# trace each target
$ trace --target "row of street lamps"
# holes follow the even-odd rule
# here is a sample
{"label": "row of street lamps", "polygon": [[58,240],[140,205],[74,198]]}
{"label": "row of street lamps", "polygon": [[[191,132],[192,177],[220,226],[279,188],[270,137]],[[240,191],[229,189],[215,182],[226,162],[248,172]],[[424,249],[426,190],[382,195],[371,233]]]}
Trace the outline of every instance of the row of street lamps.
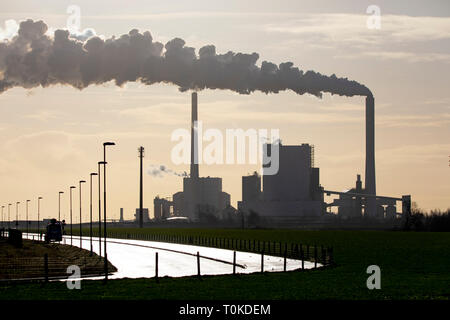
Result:
{"label": "row of street lamps", "polygon": [[[104,202],[103,233],[104,257],[104,261],[105,281],[108,277],[107,266],[107,254],[106,239],[107,235],[106,224],[106,216],[107,218],[106,209],[106,163],[107,165],[106,156],[106,147],[115,145],[115,142],[104,142],[103,145],[103,153],[104,157],[103,161],[98,161],[98,172],[91,172],[90,175],[90,249],[92,255],[93,249],[92,237],[93,235],[92,227],[93,221],[92,192],[92,176],[98,176],[98,182],[99,214],[99,254],[101,255],[102,248],[101,243],[101,175],[101,165],[103,165],[104,195]],[[80,249],[82,246],[82,214],[81,187],[82,183],[86,183],[85,179],[79,181],[80,201],[80,226],[79,224],[80,232]],[[72,189],[77,188],[74,186],[70,186],[70,219],[71,246],[73,240],[72,233]],[[60,191],[59,196],[64,192]]]}
{"label": "row of street lamps", "polygon": [[[106,156],[106,147],[115,145],[115,142],[103,142],[103,161],[98,161],[98,172],[91,172],[90,175],[90,250],[92,255],[93,249],[93,242],[92,244],[93,231],[92,227],[93,221],[92,190],[92,180],[93,176],[98,176],[98,192],[99,216],[98,214],[99,222],[99,254],[100,256],[102,251],[101,228],[102,230],[101,221],[101,169],[101,165],[103,165],[104,188],[104,197],[103,236],[104,261],[105,281],[108,278],[107,265],[106,236],[107,238],[106,223],[106,163],[107,165]],[[80,249],[82,246],[82,217],[81,184],[87,182],[84,180],[79,180],[80,212],[80,223],[79,227],[80,235],[79,234],[80,242]],[[75,186],[70,186],[70,240],[72,245],[73,241],[72,198],[72,190],[76,188]],[[59,191],[58,196],[58,221],[61,222],[61,195],[65,193],[63,191]],[[38,232],[40,235],[40,201],[43,197],[38,197]],[[29,225],[28,218],[28,203],[32,200],[26,200],[26,226],[27,234]],[[16,228],[18,225],[18,207],[21,202],[16,202]],[[4,225],[4,210],[5,206],[1,206],[2,224],[2,228]],[[8,204],[8,228],[10,228],[10,206],[13,204]]]}
{"label": "row of street lamps", "polygon": [[[29,229],[28,210],[28,203],[32,201],[30,200],[26,200],[26,228],[27,234]],[[19,215],[19,206],[20,202],[16,202],[16,217],[15,226],[18,227]],[[5,221],[4,214],[4,210],[5,206],[1,206],[1,216],[2,221],[1,223],[3,229],[4,227]],[[38,196],[38,230],[39,228],[40,207],[40,200],[44,198]],[[8,206],[8,228],[12,227],[11,226],[10,213],[10,209],[11,203],[9,203]]]}

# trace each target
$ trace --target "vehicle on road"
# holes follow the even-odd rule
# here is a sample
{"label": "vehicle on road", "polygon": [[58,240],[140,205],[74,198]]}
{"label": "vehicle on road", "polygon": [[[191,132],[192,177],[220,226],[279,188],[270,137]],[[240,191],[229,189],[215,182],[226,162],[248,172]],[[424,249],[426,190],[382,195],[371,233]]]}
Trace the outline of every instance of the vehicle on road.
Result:
{"label": "vehicle on road", "polygon": [[45,241],[47,243],[51,243],[49,242],[53,241],[57,242],[62,241],[62,227],[60,222],[56,221],[56,219],[51,219],[50,223],[48,224],[46,228]]}

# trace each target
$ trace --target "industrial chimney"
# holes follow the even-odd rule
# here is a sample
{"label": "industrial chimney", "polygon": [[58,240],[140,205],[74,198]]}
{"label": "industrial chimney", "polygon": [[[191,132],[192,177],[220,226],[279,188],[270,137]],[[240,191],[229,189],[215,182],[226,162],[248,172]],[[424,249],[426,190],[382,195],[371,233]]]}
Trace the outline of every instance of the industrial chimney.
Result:
{"label": "industrial chimney", "polygon": [[198,118],[197,109],[197,93],[193,91],[192,96],[192,100],[191,104],[192,108],[191,123],[191,154],[190,173],[190,177],[194,179],[199,179],[198,151],[198,133],[197,129],[198,127],[197,122]]}
{"label": "industrial chimney", "polygon": [[[365,176],[365,190],[366,194],[376,195],[375,163],[375,130],[374,107],[374,97],[370,95],[366,97],[366,153]],[[365,214],[372,217],[376,215],[376,198],[368,198],[366,202],[366,210]]]}

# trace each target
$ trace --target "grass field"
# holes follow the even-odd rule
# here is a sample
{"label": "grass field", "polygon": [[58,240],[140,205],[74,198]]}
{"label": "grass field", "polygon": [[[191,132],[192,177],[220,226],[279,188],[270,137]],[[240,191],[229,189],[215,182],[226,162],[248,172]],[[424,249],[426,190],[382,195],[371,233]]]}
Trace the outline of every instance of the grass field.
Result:
{"label": "grass field", "polygon": [[[271,230],[189,229],[112,229],[109,231],[130,233],[147,232],[156,233],[211,236],[301,243],[318,244],[334,247],[335,267],[322,270],[297,271],[282,273],[271,273],[244,275],[231,275],[204,277],[200,280],[195,277],[175,278],[160,278],[158,283],[153,279],[130,279],[110,280],[105,286],[101,281],[83,280],[81,290],[67,290],[65,283],[6,285],[0,285],[0,299],[206,299],[352,299],[450,299],[450,233],[391,232],[383,231],[317,231]],[[378,265],[381,269],[381,290],[369,290],[366,286],[367,275],[366,270],[369,265]]]}

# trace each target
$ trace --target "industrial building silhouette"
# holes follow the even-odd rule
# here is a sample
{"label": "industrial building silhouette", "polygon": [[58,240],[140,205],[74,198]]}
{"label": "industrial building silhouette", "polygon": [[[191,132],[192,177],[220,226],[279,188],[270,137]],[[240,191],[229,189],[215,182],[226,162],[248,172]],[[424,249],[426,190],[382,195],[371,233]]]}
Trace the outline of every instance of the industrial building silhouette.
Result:
{"label": "industrial building silhouette", "polygon": [[201,214],[219,215],[221,211],[230,206],[230,195],[222,190],[222,178],[216,177],[199,177],[198,150],[198,135],[197,131],[198,111],[198,100],[197,93],[193,91],[191,105],[191,150],[190,173],[189,177],[183,177],[183,191],[173,194],[172,201],[157,197],[154,199],[155,217],[157,219],[169,217],[170,213],[176,216],[184,216],[192,220],[198,220]]}
{"label": "industrial building silhouette", "polygon": [[[279,158],[278,172],[274,174],[268,170],[268,165],[263,165],[262,176],[257,173],[242,177],[242,200],[238,202],[238,211],[244,214],[256,213],[260,216],[277,220],[291,220],[295,218],[323,221],[330,216],[328,209],[337,207],[338,216],[347,219],[357,218],[386,219],[395,219],[401,212],[397,212],[396,204],[398,200],[402,202],[402,214],[408,213],[411,201],[410,196],[404,196],[400,198],[376,195],[375,157],[374,98],[370,95],[366,97],[366,146],[365,169],[365,188],[362,187],[361,175],[358,174],[355,186],[344,192],[326,190],[320,183],[320,169],[314,165],[314,146],[306,143],[298,145],[285,145],[279,142],[264,145],[269,157],[273,148],[277,147]],[[163,219],[172,216],[183,216],[195,221],[199,220],[201,214],[211,214],[219,217],[223,211],[237,211],[230,206],[230,195],[222,190],[222,179],[218,177],[200,177],[199,173],[197,124],[198,116],[198,100],[197,93],[193,92],[191,103],[191,146],[190,177],[183,177],[183,190],[172,195],[172,199],[156,197],[154,201],[154,219]],[[339,198],[330,203],[324,202],[324,195],[339,195]]]}
{"label": "industrial building silhouette", "polygon": [[[238,209],[244,212],[248,212],[253,211],[263,216],[275,217],[292,216],[308,216],[319,217],[324,213],[323,198],[323,189],[319,183],[319,168],[314,168],[313,159],[313,146],[307,144],[303,144],[298,146],[292,145],[284,145],[280,143],[278,146],[279,150],[279,169],[277,173],[273,175],[264,174],[265,167],[263,167],[263,189],[261,190],[260,176],[256,174],[242,178],[243,187],[243,196],[242,201],[238,202]],[[273,144],[268,144],[267,149],[269,155]]]}

